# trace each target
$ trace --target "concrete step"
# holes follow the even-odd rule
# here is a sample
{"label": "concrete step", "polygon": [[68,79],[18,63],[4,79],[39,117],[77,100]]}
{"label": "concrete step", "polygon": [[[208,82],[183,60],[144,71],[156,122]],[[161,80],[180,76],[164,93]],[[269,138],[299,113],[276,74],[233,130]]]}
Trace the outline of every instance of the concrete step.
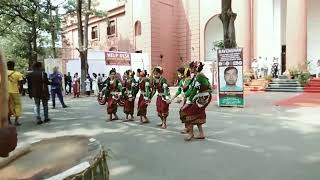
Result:
{"label": "concrete step", "polygon": [[[274,87],[273,89],[281,89],[285,88],[290,89],[304,89],[304,87]],[[268,87],[266,88],[271,89],[273,88]]]}
{"label": "concrete step", "polygon": [[304,87],[320,87],[320,85],[308,84]]}
{"label": "concrete step", "polygon": [[289,83],[300,82],[297,80],[283,79],[275,79],[271,81],[273,82],[271,83]]}
{"label": "concrete step", "polygon": [[302,92],[305,90],[301,89],[292,89],[284,88],[280,89],[282,88],[276,89],[277,88],[268,89],[268,88],[264,91],[271,92]]}
{"label": "concrete step", "polygon": [[285,75],[279,75],[279,79],[287,79],[289,78]]}
{"label": "concrete step", "polygon": [[275,87],[273,88],[281,87],[286,88],[287,87],[291,87],[289,88],[294,87],[304,87],[299,84],[270,84],[267,86],[272,88]]}
{"label": "concrete step", "polygon": [[306,89],[311,90],[319,90],[320,92],[320,87],[304,87],[305,91]]}
{"label": "concrete step", "polygon": [[316,93],[320,93],[320,90],[304,90],[304,92]]}

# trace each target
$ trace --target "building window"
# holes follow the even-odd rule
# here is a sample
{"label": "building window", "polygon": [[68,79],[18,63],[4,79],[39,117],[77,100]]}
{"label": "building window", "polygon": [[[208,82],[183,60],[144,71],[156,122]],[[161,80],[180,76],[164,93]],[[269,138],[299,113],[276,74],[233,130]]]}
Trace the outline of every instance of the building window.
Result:
{"label": "building window", "polygon": [[93,40],[98,39],[98,26],[95,26],[91,28],[91,39]]}
{"label": "building window", "polygon": [[141,22],[140,21],[136,21],[135,26],[135,36],[140,36],[141,34]]}
{"label": "building window", "polygon": [[107,35],[111,36],[109,35],[115,35],[116,34],[116,30],[115,21],[113,20],[112,19],[109,23],[107,30]]}

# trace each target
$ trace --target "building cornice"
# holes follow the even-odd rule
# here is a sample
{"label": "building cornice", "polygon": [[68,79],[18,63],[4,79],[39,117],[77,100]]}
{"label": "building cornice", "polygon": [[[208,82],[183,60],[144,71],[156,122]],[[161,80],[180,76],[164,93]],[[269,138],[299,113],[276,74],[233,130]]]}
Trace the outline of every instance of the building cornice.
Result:
{"label": "building cornice", "polygon": [[[107,17],[98,18],[95,16],[93,16],[89,17],[89,25],[90,25],[106,20],[110,18],[113,18],[117,16],[125,14],[125,4],[124,4],[122,5],[121,5],[109,10],[107,14]],[[76,30],[78,28],[76,23],[74,23],[74,24],[63,27],[64,31],[63,29],[62,34],[68,33],[70,31]],[[95,19],[96,18],[98,19]],[[96,20],[93,20],[94,19]]]}

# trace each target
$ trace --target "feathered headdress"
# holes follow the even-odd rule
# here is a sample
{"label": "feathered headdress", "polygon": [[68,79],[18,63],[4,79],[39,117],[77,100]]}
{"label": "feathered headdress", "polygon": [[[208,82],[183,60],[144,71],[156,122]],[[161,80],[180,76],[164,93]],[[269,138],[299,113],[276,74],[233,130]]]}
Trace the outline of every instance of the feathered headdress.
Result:
{"label": "feathered headdress", "polygon": [[160,66],[156,66],[154,67],[152,72],[154,73],[155,72],[162,74],[163,74],[163,68]]}

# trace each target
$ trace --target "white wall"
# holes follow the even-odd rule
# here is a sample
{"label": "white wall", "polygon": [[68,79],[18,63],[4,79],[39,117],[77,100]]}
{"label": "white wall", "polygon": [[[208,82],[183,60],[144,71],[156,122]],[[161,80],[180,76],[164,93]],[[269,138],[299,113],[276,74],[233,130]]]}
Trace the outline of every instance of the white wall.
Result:
{"label": "white wall", "polygon": [[[109,66],[106,65],[105,60],[105,52],[103,51],[95,50],[97,51],[89,50],[88,55],[89,73],[91,77],[93,72],[94,73],[99,74],[97,73],[109,75],[109,71],[113,68],[116,68],[117,72],[118,72],[122,75],[125,71],[130,69],[134,71],[139,68],[142,69],[144,68],[146,70],[150,73],[151,68],[151,64],[148,53],[131,53],[131,66],[107,65]],[[73,75],[77,72],[81,77],[81,69],[80,60],[78,59],[76,60],[70,60],[66,65],[66,72],[70,72],[72,76]]]}
{"label": "white wall", "polygon": [[221,1],[219,0],[199,0],[200,2],[200,43],[200,58],[202,62],[205,58],[205,27],[208,21],[214,16],[221,13]]}
{"label": "white wall", "polygon": [[205,30],[205,61],[216,61],[217,59],[217,54],[216,50],[212,50],[214,49],[214,42],[217,41],[223,40],[223,26],[221,21],[218,16],[214,16],[208,23]]}
{"label": "white wall", "polygon": [[259,62],[264,62],[268,64],[269,70],[274,61],[274,59],[278,59],[278,63],[281,64],[281,45],[285,39],[285,34],[282,33],[286,31],[285,30],[283,24],[283,17],[285,14],[283,13],[285,9],[285,4],[283,0],[265,0],[261,1],[256,1],[257,5],[257,21],[256,26],[257,24],[256,30],[257,36],[257,58],[259,65],[264,64]]}
{"label": "white wall", "polygon": [[307,59],[310,61],[309,70],[311,73],[315,73],[315,67],[317,58],[318,59],[320,59],[320,1],[318,0],[308,0],[307,2],[308,4],[307,9],[308,7],[307,13],[308,11],[308,19],[307,28],[308,34],[307,55]]}

